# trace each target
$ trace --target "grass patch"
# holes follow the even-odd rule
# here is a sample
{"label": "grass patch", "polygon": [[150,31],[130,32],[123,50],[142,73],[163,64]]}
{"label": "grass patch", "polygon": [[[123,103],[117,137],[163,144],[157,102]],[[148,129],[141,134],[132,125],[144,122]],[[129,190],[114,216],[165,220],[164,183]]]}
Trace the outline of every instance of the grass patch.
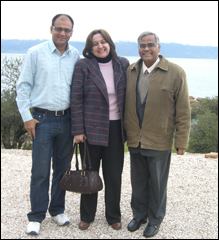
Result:
{"label": "grass patch", "polygon": [[127,144],[127,140],[124,145],[124,152],[129,152]]}

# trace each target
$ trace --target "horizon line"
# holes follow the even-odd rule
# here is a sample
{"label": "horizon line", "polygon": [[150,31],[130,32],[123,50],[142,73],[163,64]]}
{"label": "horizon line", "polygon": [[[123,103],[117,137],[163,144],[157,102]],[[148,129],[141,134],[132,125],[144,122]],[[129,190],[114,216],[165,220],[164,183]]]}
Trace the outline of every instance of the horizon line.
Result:
{"label": "horizon line", "polygon": [[[188,46],[203,47],[217,47],[219,46],[205,45],[193,45],[184,43],[170,42],[159,42],[162,44],[176,44]],[[19,39],[13,38],[15,39],[9,39],[1,38],[1,40],[8,40],[6,41],[14,40],[29,41],[34,41],[36,40],[45,41],[43,40],[47,41],[51,39],[39,39],[41,38],[35,39]],[[114,41],[114,43],[119,42],[127,42],[136,43],[136,44],[138,43],[134,41],[124,40],[118,40]],[[69,40],[69,42],[79,42],[84,43],[87,41],[73,40]]]}

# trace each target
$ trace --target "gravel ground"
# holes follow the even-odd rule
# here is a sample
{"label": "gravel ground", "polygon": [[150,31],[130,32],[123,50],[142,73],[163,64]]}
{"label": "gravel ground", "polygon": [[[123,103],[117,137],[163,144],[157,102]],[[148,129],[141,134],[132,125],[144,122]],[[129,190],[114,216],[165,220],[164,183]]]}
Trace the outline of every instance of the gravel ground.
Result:
{"label": "gravel ground", "polygon": [[[143,234],[146,224],[141,225],[140,229],[132,233],[127,230],[127,225],[132,218],[132,213],[130,205],[131,194],[130,175],[129,153],[125,153],[125,161],[123,175],[121,203],[122,221],[123,228],[117,231],[113,229],[106,221],[104,214],[104,191],[99,192],[97,212],[95,220],[86,231],[79,230],[78,225],[80,218],[79,208],[80,202],[80,195],[75,193],[66,192],[66,214],[69,218],[71,223],[67,226],[59,227],[50,217],[48,213],[45,219],[42,223],[39,236],[31,236],[26,234],[25,231],[28,221],[26,214],[30,211],[29,190],[31,166],[31,151],[19,150],[9,150],[1,149],[1,156],[1,239],[29,239],[33,238],[44,239],[114,239],[144,239]],[[159,233],[153,237],[157,239],[218,239],[218,159],[206,159],[203,154],[192,154],[186,153],[183,157],[172,153],[172,159],[168,184],[168,195],[166,215],[160,227]]]}

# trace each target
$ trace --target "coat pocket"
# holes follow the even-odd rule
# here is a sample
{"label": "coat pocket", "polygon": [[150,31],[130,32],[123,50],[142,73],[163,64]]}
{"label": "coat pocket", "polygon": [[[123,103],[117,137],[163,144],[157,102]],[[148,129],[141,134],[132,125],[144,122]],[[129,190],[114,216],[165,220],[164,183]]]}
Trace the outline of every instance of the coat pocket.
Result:
{"label": "coat pocket", "polygon": [[172,93],[175,91],[171,88],[169,87],[162,87],[161,90],[166,91]]}

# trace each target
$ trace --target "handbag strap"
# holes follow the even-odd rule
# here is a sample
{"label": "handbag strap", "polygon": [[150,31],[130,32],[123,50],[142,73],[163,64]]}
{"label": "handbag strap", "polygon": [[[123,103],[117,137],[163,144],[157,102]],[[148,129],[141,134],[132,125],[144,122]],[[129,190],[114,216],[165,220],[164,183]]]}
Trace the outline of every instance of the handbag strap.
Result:
{"label": "handbag strap", "polygon": [[[85,171],[86,169],[86,154],[88,158],[88,169],[92,169],[90,157],[88,148],[87,143],[84,137],[84,155],[82,163],[82,170]],[[79,170],[78,155],[78,143],[74,143],[71,155],[71,158],[70,158],[66,172],[69,172],[71,168],[71,163],[73,156],[75,148],[76,148],[76,161],[75,166],[77,171]]]}
{"label": "handbag strap", "polygon": [[71,163],[73,156],[75,148],[76,148],[76,163],[75,165],[77,172],[79,169],[78,165],[79,167],[78,161],[78,150],[77,143],[74,143],[72,151],[71,156],[69,160],[68,166],[66,172],[69,171],[70,171],[71,167]]}
{"label": "handbag strap", "polygon": [[84,140],[84,155],[82,165],[82,170],[85,171],[86,169],[86,154],[88,158],[88,169],[92,170],[90,169],[92,169],[90,157],[88,148],[87,143],[85,137]]}

